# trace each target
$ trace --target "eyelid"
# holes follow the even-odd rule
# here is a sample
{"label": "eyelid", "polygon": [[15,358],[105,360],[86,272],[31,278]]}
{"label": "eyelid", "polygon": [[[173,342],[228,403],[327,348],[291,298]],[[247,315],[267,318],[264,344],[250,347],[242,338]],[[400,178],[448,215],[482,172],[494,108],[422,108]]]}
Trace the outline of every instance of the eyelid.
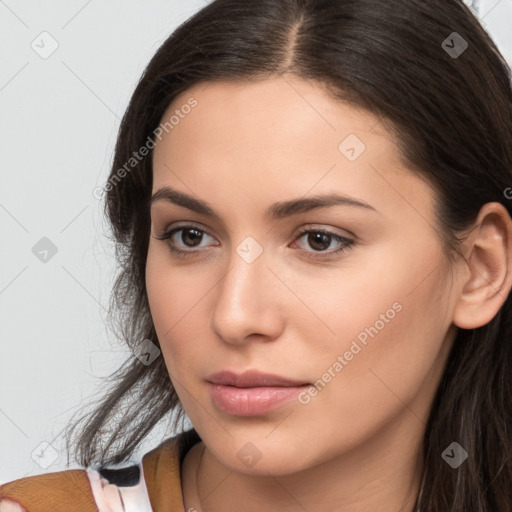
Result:
{"label": "eyelid", "polygon": [[330,226],[326,226],[322,224],[310,223],[312,224],[306,224],[301,227],[298,232],[295,236],[299,236],[305,232],[312,231],[327,232],[330,234],[338,236],[342,238],[346,239],[357,238],[354,234],[347,230],[343,230],[345,234],[340,233],[336,230],[341,229]]}
{"label": "eyelid", "polygon": [[172,223],[160,231],[162,234],[161,236],[167,235],[172,231],[176,231],[180,229],[184,229],[189,228],[196,229],[207,234],[210,237],[214,238],[209,229],[198,223],[194,221],[181,221],[176,224]]}

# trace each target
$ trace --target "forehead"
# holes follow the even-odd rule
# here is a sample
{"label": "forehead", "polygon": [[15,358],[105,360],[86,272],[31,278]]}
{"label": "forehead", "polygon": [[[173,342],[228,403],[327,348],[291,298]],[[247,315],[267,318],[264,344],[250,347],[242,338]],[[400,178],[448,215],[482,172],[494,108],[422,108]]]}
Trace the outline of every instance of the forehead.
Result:
{"label": "forehead", "polygon": [[226,128],[230,126],[245,127],[243,131],[230,133],[233,139],[259,130],[260,140],[265,140],[265,134],[273,135],[277,130],[289,129],[293,131],[280,133],[282,139],[288,134],[297,134],[309,128],[317,127],[317,135],[321,136],[323,132],[341,133],[348,129],[365,131],[377,126],[379,119],[373,114],[332,97],[321,83],[290,77],[274,77],[269,79],[239,82],[228,82],[222,81],[196,84],[177,96],[167,109],[163,117],[163,122],[181,109],[193,98],[197,101],[197,105],[190,113],[190,120],[186,123],[180,122],[173,129],[174,134],[182,131],[186,125],[214,135],[220,128]]}
{"label": "forehead", "polygon": [[362,197],[382,211],[412,207],[427,214],[433,207],[430,187],[419,177],[406,168],[391,133],[374,114],[333,98],[320,83],[288,77],[276,77],[271,79],[249,82],[213,82],[197,84],[177,96],[161,118],[163,124],[173,116],[175,123],[156,145],[154,156],[154,190],[167,184],[183,191],[205,197],[217,194],[220,201],[229,200],[234,190],[245,197],[269,203],[278,196],[296,197],[305,195],[309,190],[315,194],[334,191]]}

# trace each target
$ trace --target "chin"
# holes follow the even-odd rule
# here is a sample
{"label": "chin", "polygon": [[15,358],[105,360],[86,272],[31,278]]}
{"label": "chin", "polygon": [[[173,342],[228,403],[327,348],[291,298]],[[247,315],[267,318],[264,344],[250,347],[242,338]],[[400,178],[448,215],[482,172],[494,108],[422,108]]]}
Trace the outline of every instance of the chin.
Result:
{"label": "chin", "polygon": [[316,458],[312,453],[307,454],[301,449],[283,440],[272,443],[265,439],[250,441],[236,439],[228,447],[224,444],[220,446],[208,445],[209,449],[223,465],[235,472],[253,476],[281,476],[296,473],[321,463],[321,453]]}
{"label": "chin", "polygon": [[236,458],[225,461],[226,466],[236,472],[252,476],[257,476],[268,477],[269,475],[276,476],[282,476],[297,473],[307,468],[303,461],[298,458],[297,453],[283,454],[282,458],[279,454],[274,453],[264,459],[263,457],[251,467],[241,462]]}

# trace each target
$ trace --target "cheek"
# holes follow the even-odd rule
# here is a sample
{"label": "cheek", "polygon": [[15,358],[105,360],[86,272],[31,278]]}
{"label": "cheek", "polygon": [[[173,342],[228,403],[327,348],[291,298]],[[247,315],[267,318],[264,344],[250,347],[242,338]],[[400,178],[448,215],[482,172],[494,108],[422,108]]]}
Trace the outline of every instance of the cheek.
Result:
{"label": "cheek", "polygon": [[[327,406],[340,418],[351,418],[351,432],[367,433],[414,401],[420,390],[427,397],[434,388],[440,371],[438,360],[448,325],[443,323],[447,300],[439,285],[449,276],[441,274],[446,270],[432,272],[440,258],[431,251],[424,261],[405,258],[381,269],[377,260],[371,271],[353,278],[345,278],[343,289],[331,285],[326,294],[330,298],[321,305],[322,318],[337,335],[316,336],[316,347],[311,359],[317,381],[309,404],[311,417],[316,417]],[[425,398],[414,413],[423,418],[428,407]],[[338,424],[332,436],[343,435]],[[417,266],[407,265],[407,261],[417,261]]]}
{"label": "cheek", "polygon": [[184,368],[190,368],[188,361],[196,356],[203,348],[201,344],[207,337],[205,321],[204,317],[200,318],[202,309],[214,282],[209,276],[200,275],[189,267],[173,265],[166,250],[162,250],[158,247],[153,251],[150,244],[146,267],[146,287],[150,309],[158,338],[167,367],[172,376]]}

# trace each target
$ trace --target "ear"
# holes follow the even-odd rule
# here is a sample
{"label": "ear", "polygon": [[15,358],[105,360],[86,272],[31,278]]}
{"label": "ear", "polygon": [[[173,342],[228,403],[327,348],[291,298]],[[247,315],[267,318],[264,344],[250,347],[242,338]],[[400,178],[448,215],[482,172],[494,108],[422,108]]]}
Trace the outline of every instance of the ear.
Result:
{"label": "ear", "polygon": [[480,327],[490,322],[498,312],[505,301],[512,287],[512,221],[505,207],[496,201],[485,204],[480,211],[470,235],[464,243],[466,247],[466,258],[461,264],[465,267],[461,273],[461,286],[462,290],[455,307],[453,320],[454,324],[463,329],[472,329]]}

